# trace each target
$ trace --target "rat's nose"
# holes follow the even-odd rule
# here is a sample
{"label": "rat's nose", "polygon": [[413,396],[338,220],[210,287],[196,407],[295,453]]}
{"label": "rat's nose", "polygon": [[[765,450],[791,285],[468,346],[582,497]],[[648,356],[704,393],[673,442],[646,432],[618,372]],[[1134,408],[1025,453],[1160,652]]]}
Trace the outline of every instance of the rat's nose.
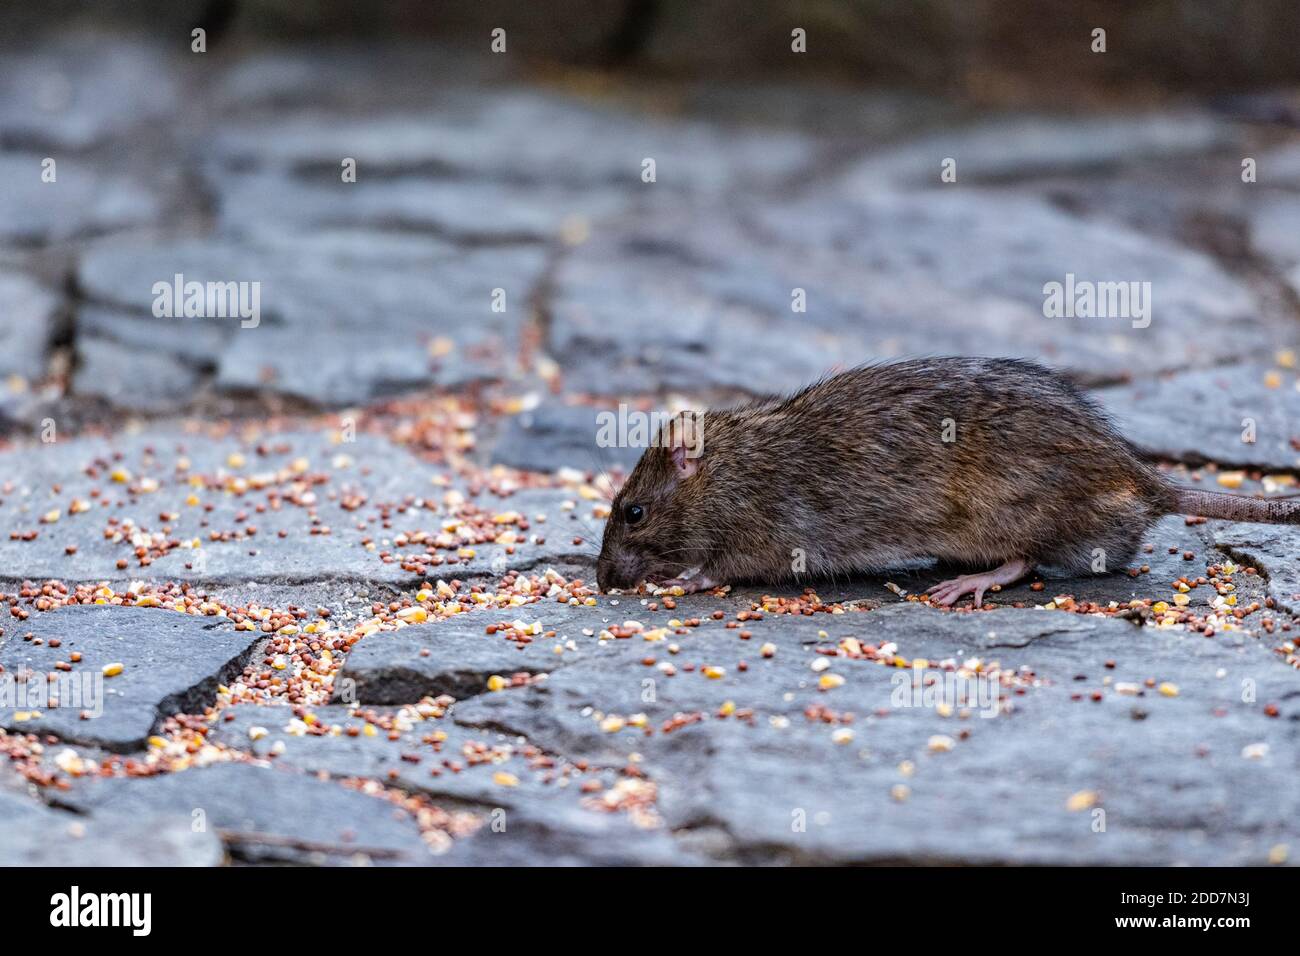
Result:
{"label": "rat's nose", "polygon": [[607,591],[611,588],[625,589],[633,587],[640,581],[638,569],[633,566],[634,562],[602,554],[597,562],[596,574],[598,587],[602,591]]}
{"label": "rat's nose", "polygon": [[616,587],[620,585],[615,584],[614,563],[611,559],[602,556],[597,563],[596,573],[598,588],[602,591],[607,591],[612,587]]}

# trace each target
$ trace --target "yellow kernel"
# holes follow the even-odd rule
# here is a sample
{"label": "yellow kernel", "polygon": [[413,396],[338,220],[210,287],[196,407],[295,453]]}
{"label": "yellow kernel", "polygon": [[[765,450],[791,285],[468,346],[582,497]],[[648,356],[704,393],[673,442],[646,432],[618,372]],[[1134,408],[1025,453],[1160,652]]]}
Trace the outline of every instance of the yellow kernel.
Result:
{"label": "yellow kernel", "polygon": [[1099,798],[1098,793],[1094,791],[1084,790],[1075,793],[1068,798],[1066,806],[1067,810],[1071,812],[1079,812],[1095,806]]}

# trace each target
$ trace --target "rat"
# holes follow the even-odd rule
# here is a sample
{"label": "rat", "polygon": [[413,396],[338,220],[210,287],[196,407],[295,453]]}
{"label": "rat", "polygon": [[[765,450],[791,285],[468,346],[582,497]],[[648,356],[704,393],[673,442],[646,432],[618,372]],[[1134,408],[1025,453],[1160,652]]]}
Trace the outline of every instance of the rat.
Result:
{"label": "rat", "polygon": [[1061,374],[1026,360],[950,357],[867,365],[825,378],[789,397],[758,399],[731,409],[681,413],[668,420],[613,499],[596,567],[601,590],[634,588],[645,581],[694,592],[741,580],[777,582],[799,576],[882,570],[903,561],[928,558],[987,571],[961,575],[928,589],[933,602],[947,607],[969,593],[980,608],[986,590],[1015,583],[1040,564],[1079,574],[1126,567],[1151,525],[1163,515],[1182,513],[1239,521],[1300,524],[1300,501],[1290,498],[1266,500],[1171,485],[1115,428],[1098,405]]}

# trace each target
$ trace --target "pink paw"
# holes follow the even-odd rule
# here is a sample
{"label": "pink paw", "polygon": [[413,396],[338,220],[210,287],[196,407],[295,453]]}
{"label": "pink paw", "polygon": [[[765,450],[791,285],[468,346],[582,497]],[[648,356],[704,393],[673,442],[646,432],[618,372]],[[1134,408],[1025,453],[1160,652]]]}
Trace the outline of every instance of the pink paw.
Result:
{"label": "pink paw", "polygon": [[990,572],[970,575],[963,575],[951,580],[942,582],[928,590],[933,602],[945,607],[950,606],[964,595],[970,593],[974,595],[974,609],[982,606],[985,591],[996,586],[1008,585],[1017,581],[1029,571],[1030,565],[1025,561],[1019,559],[1006,562]]}
{"label": "pink paw", "polygon": [[706,576],[697,576],[690,578],[675,578],[662,582],[661,587],[666,588],[681,587],[684,593],[689,594],[710,590],[718,585]]}
{"label": "pink paw", "polygon": [[997,583],[992,573],[971,575],[963,575],[951,580],[942,582],[934,586],[927,591],[933,602],[945,607],[953,604],[965,594],[974,594],[974,608],[982,606],[984,592]]}

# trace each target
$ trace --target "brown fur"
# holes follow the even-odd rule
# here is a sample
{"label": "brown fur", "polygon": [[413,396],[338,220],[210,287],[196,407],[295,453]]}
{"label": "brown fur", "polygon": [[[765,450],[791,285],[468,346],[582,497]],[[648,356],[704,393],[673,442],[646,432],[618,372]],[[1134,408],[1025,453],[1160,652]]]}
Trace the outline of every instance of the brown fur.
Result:
{"label": "brown fur", "polygon": [[[665,446],[648,449],[615,498],[596,572],[601,588],[631,586],[643,579],[664,580],[696,566],[713,581],[789,579],[797,548],[805,555],[807,575],[880,569],[903,560],[929,557],[985,568],[1018,558],[1079,572],[1092,570],[1098,548],[1108,569],[1123,569],[1153,521],[1192,503],[1144,462],[1093,402],[1058,374],[1030,362],[1009,359],[943,358],[861,367],[823,380],[791,397],[756,401],[738,408],[701,413],[702,450],[696,473],[682,478]],[[633,526],[624,519],[625,506],[641,504],[646,516]],[[1268,514],[1254,503],[1235,507],[1225,517]],[[1221,498],[1252,502],[1232,495],[1202,496],[1194,500],[1198,511]],[[956,422],[956,440],[943,442],[945,418]]]}

